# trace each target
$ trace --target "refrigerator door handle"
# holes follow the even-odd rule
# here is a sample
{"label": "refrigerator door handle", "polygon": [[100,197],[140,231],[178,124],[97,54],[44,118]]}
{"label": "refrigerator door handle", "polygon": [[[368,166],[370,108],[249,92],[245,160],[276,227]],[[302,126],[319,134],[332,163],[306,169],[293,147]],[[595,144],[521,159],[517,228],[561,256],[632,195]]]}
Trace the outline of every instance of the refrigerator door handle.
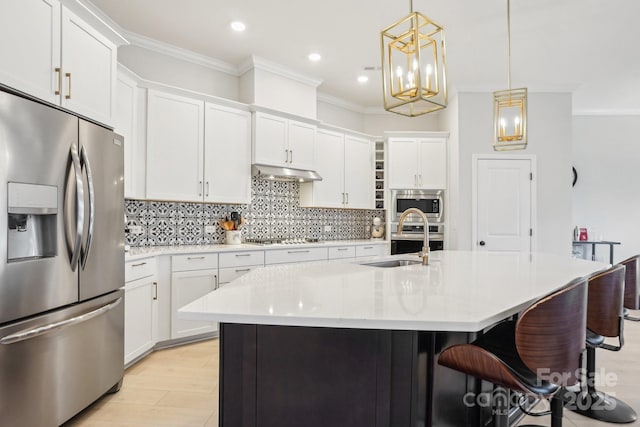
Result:
{"label": "refrigerator door handle", "polygon": [[[72,143],[70,150],[71,160],[75,175],[74,178],[76,188],[75,191],[75,211],[76,215],[75,232],[75,237],[70,237],[70,240],[74,238],[73,247],[71,242],[69,242],[71,271],[75,271],[78,264],[82,241],[82,236],[84,228],[84,191],[83,182],[81,174],[81,165],[78,150],[77,143]],[[68,222],[64,223],[68,226]]]}
{"label": "refrigerator door handle", "polygon": [[83,270],[84,270],[91,248],[94,231],[95,217],[95,195],[93,175],[89,159],[84,145],[81,149],[81,164],[84,166],[87,178],[88,186],[89,214],[89,222],[85,249],[81,255],[81,265]]}
{"label": "refrigerator door handle", "polygon": [[0,344],[7,345],[23,341],[40,336],[58,329],[74,325],[87,321],[103,314],[111,310],[121,303],[123,299],[122,296],[115,301],[90,312],[62,321],[16,333],[7,336],[0,339]]}

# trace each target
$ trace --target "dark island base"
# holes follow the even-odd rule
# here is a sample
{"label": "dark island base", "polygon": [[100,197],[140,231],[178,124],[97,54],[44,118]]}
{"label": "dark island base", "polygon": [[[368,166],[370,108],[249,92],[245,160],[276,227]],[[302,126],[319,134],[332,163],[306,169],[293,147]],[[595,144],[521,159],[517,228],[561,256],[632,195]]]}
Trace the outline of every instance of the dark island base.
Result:
{"label": "dark island base", "polygon": [[487,420],[491,418],[491,409],[469,404],[481,392],[491,386],[437,364],[437,357],[443,349],[453,344],[469,342],[476,334],[457,333],[275,326],[238,324],[220,324],[220,427],[372,427],[477,426],[480,418]]}

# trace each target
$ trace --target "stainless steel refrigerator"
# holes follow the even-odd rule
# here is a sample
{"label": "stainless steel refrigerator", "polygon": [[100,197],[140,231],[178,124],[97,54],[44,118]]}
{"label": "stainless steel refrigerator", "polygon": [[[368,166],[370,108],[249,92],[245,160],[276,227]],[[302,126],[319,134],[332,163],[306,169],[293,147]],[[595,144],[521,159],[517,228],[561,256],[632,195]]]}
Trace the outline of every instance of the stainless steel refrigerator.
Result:
{"label": "stainless steel refrigerator", "polygon": [[59,110],[0,90],[0,426],[57,426],[69,419],[106,392],[118,390],[123,379],[124,327],[124,296],[121,288],[124,282],[123,139],[109,130]]}

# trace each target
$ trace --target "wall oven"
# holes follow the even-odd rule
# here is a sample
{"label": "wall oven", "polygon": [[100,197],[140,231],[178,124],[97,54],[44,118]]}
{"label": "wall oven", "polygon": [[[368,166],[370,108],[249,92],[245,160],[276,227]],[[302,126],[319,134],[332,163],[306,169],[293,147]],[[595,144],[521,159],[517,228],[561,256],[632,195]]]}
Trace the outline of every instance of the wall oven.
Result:
{"label": "wall oven", "polygon": [[[423,240],[423,225],[410,225],[404,224],[402,234],[397,234],[397,223],[392,223],[391,236],[391,255],[420,252],[422,250]],[[429,247],[431,251],[444,250],[444,224],[440,223],[439,224],[429,225]]]}
{"label": "wall oven", "polygon": [[[444,221],[444,190],[391,190],[391,216],[391,222],[398,223],[401,213],[410,208],[416,208],[425,213],[430,223],[440,223]],[[421,225],[422,223],[418,215],[411,214],[405,219],[405,224]]]}

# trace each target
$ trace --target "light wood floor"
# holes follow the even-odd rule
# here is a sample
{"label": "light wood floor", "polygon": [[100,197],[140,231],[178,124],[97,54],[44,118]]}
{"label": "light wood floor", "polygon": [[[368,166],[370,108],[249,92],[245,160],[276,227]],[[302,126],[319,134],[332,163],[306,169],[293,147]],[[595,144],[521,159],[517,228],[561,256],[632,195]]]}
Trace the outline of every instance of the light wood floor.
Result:
{"label": "light wood floor", "polygon": [[[218,339],[155,352],[126,371],[122,389],[118,393],[104,397],[68,423],[64,427],[88,427],[181,426],[213,427],[218,425]],[[598,389],[614,394],[640,412],[640,323],[625,321],[625,345],[620,352],[597,350],[597,369],[610,376],[616,375],[615,384],[610,387],[598,386]],[[608,425],[565,411],[565,426],[586,427]],[[550,426],[549,416],[525,420],[521,422]],[[638,421],[627,426],[640,426]]]}

